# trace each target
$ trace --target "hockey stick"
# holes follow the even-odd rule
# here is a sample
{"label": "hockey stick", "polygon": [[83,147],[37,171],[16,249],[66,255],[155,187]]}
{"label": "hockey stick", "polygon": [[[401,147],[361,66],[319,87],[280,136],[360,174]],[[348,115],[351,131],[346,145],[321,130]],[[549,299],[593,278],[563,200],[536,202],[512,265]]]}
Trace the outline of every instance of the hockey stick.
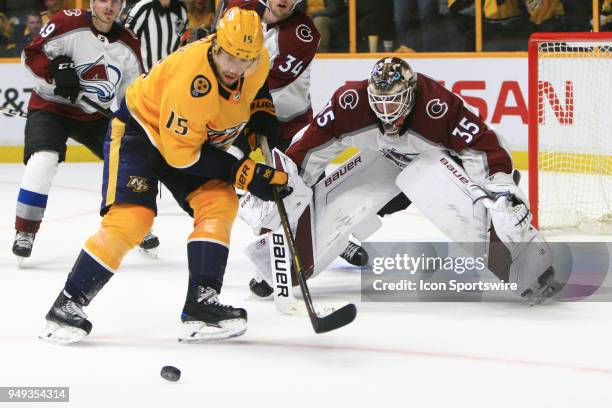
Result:
{"label": "hockey stick", "polygon": [[216,27],[226,7],[226,0],[221,0],[215,13],[213,20],[211,24],[211,29],[210,33],[212,34],[212,33],[216,32]]}
{"label": "hockey stick", "polygon": [[[86,96],[82,95],[79,97],[82,101],[97,111],[108,119],[113,119],[113,112],[109,109],[103,107]],[[17,110],[13,109],[9,109],[4,107],[0,107],[0,114],[4,114],[13,117],[19,117],[26,118],[28,117],[28,113],[21,112]]]}
{"label": "hockey stick", "polygon": [[114,115],[114,114],[110,109],[102,107],[102,106],[97,103],[86,96],[81,94],[80,99],[86,104],[108,119],[112,120]]}
{"label": "hockey stick", "polygon": [[15,109],[11,109],[4,107],[0,107],[0,113],[12,117],[18,117],[27,118],[27,113],[22,112]]}
{"label": "hockey stick", "polygon": [[[324,317],[319,317],[315,310],[312,299],[305,277],[301,260],[289,222],[288,216],[282,199],[280,197],[279,190],[276,186],[273,190],[275,203],[278,209],[281,222],[287,241],[288,248],[291,256],[296,273],[298,281],[310,320],[314,330],[317,333],[323,333],[334,330],[349,324],[355,319],[357,311],[354,304],[348,304]],[[269,166],[273,163],[268,143],[265,136],[259,136],[259,143],[266,162]]]}

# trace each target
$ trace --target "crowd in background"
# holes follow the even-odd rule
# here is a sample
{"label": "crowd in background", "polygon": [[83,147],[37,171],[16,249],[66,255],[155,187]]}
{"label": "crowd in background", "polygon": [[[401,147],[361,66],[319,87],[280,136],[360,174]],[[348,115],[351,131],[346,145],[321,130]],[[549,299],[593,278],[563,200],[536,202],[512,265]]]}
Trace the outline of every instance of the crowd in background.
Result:
{"label": "crowd in background", "polygon": [[[361,52],[374,51],[473,51],[475,42],[474,0],[357,0],[357,50]],[[483,50],[488,51],[515,51],[526,50],[528,36],[534,32],[561,31],[592,31],[592,2],[584,0],[483,0]],[[63,9],[75,7],[75,0],[0,0],[0,57],[18,57],[23,47],[31,41],[52,14]],[[321,34],[320,52],[346,52],[349,48],[349,21],[348,0],[303,0],[298,8],[310,15]],[[214,13],[214,0],[184,0],[189,12],[189,28],[212,24]],[[612,0],[602,0],[601,4],[600,31],[612,31]],[[122,18],[138,0],[129,0]]]}

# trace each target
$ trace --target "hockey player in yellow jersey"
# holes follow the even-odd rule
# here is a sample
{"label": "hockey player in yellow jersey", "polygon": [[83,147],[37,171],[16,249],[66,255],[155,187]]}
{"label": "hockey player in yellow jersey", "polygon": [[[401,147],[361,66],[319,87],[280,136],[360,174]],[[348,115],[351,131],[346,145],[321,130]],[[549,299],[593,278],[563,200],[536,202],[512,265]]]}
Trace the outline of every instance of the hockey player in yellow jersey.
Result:
{"label": "hockey player in yellow jersey", "polygon": [[130,86],[109,130],[106,141],[103,181],[102,220],[100,229],[86,241],[62,291],[46,316],[47,325],[40,337],[47,341],[64,344],[78,342],[91,331],[92,326],[83,310],[117,270],[124,255],[141,241],[153,223],[159,181],[169,189],[180,206],[194,218],[194,228],[187,241],[189,280],[187,298],[181,316],[186,331],[179,336],[180,341],[194,342],[238,336],[246,331],[247,312],[243,309],[221,304],[218,299],[227,262],[231,230],[238,204],[235,188],[246,190],[265,200],[272,200],[272,187],[287,185],[287,174],[251,160],[233,145],[247,137],[247,133],[263,134],[273,141],[278,138],[278,128],[271,97],[266,84],[269,65],[259,18],[255,12],[231,8],[218,23],[216,33],[179,50],[156,64],[147,75],[141,76]]}

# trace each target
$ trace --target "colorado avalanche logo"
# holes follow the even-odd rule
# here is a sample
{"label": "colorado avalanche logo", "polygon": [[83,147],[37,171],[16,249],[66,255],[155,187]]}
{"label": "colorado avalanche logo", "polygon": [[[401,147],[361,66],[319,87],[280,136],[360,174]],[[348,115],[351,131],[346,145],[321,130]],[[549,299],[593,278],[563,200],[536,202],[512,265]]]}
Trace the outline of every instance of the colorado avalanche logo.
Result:
{"label": "colorado avalanche logo", "polygon": [[83,89],[83,93],[95,94],[100,102],[111,102],[115,97],[118,83],[121,82],[122,74],[118,67],[106,63],[103,55],[93,63],[82,64],[76,67],[76,71]]}
{"label": "colorado avalanche logo", "polygon": [[447,113],[448,109],[448,103],[442,102],[437,98],[429,101],[426,106],[426,111],[427,115],[433,119],[439,119],[443,117]]}
{"label": "colorado avalanche logo", "polygon": [[298,39],[304,42],[312,42],[314,39],[312,32],[312,31],[308,26],[304,24],[300,24],[296,29],[296,35]]}
{"label": "colorado avalanche logo", "polygon": [[357,107],[359,100],[359,96],[356,90],[352,89],[347,90],[340,96],[339,101],[341,108],[346,110],[349,109],[353,110]]}
{"label": "colorado avalanche logo", "polygon": [[384,147],[380,150],[384,157],[389,159],[401,169],[405,168],[414,158],[413,156],[418,156],[418,154],[404,154],[398,151],[394,148],[390,148]]}

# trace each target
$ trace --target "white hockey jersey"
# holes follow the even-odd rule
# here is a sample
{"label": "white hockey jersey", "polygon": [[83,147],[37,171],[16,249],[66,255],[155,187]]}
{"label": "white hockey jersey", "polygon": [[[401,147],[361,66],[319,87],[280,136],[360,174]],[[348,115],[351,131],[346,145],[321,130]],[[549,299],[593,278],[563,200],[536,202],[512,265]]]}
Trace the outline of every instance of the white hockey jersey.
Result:
{"label": "white hockey jersey", "polygon": [[34,76],[34,89],[28,105],[28,110],[47,110],[76,120],[85,121],[95,120],[103,117],[92,108],[79,101],[73,105],[68,99],[53,94],[55,86],[49,75],[49,64],[57,56],[66,55],[74,61],[83,94],[104,107],[110,108],[114,100],[121,101],[129,84],[143,72],[138,39],[130,32],[115,23],[109,33],[99,33],[92,24],[92,17],[89,11],[78,9],[57,12],[41,30],[33,42],[25,48],[22,54],[22,61],[26,67]]}

